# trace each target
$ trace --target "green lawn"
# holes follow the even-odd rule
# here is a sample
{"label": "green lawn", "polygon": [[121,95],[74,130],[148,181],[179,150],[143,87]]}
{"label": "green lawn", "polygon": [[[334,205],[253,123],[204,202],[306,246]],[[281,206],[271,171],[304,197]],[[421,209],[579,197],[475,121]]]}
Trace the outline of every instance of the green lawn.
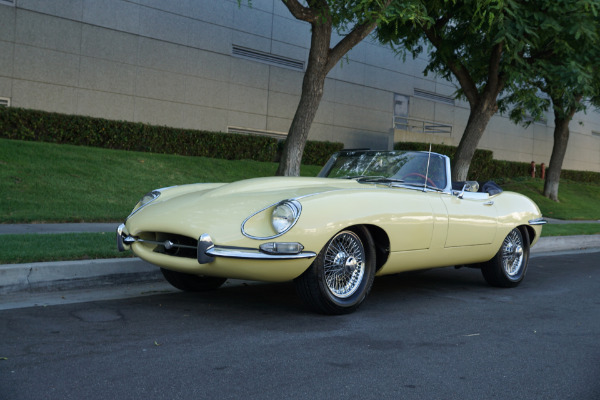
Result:
{"label": "green lawn", "polygon": [[561,181],[559,185],[559,203],[555,202],[543,196],[543,180],[530,178],[522,178],[509,180],[501,185],[503,189],[521,193],[531,198],[538,206],[545,217],[567,220],[600,220],[600,183],[594,184],[585,184],[578,182],[566,181]]}
{"label": "green lawn", "polygon": [[[187,183],[206,182],[231,182],[243,179],[274,175],[278,164],[246,160],[238,161],[110,150],[95,148],[0,139],[0,223],[59,222],[105,222],[120,221],[127,216],[140,197],[152,189]],[[302,166],[302,175],[315,176],[321,169],[317,166]]]}

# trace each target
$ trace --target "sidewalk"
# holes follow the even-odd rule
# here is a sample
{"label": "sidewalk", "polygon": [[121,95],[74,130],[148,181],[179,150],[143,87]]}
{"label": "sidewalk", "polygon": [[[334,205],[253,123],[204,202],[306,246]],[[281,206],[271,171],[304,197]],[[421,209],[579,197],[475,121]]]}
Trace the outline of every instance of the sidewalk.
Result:
{"label": "sidewalk", "polygon": [[[48,262],[0,265],[0,295],[9,293],[55,291],[103,287],[121,284],[163,281],[162,275],[159,268],[136,258],[119,258],[111,259]],[[531,250],[531,257],[537,257],[559,252],[572,251],[600,250],[600,235],[580,236],[552,237],[542,237]],[[46,224],[0,225],[0,234],[39,233],[96,232],[115,232],[118,223],[108,223],[106,224]]]}

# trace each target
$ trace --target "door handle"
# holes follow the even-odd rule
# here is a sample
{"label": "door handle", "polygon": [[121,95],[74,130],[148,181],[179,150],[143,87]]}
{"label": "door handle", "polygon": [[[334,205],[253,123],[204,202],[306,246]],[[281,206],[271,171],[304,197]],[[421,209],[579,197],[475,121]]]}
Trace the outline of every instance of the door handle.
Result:
{"label": "door handle", "polygon": [[483,203],[483,205],[488,206],[492,206],[494,203],[494,201],[489,201],[485,203]]}

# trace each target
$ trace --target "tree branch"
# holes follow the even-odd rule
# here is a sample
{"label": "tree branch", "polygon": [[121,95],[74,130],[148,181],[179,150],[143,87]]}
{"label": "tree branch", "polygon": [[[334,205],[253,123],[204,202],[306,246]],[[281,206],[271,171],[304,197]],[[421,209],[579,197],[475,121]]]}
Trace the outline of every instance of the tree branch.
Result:
{"label": "tree branch", "polygon": [[[377,25],[377,19],[372,19],[374,20],[364,22],[355,26],[350,33],[349,33],[329,51],[328,60],[326,66],[326,71],[330,71],[344,55],[373,31]],[[392,0],[386,0],[382,6],[382,12],[388,8]]]}
{"label": "tree branch", "polygon": [[503,87],[505,83],[505,78],[500,75],[500,68],[501,60],[503,52],[503,41],[494,45],[490,58],[488,72],[488,78],[486,87],[485,91],[492,92],[495,98]]}
{"label": "tree branch", "polygon": [[316,12],[308,7],[304,7],[298,0],[281,0],[288,9],[293,16],[297,19],[308,22],[312,24],[316,21],[318,16]]}
{"label": "tree branch", "polygon": [[[446,60],[447,65],[458,81],[466,97],[470,104],[471,108],[474,108],[479,98],[479,93],[476,85],[466,67],[454,55],[452,57]],[[424,32],[427,37],[434,46],[440,51],[442,50],[445,45],[442,37],[437,32],[437,30],[425,27]]]}

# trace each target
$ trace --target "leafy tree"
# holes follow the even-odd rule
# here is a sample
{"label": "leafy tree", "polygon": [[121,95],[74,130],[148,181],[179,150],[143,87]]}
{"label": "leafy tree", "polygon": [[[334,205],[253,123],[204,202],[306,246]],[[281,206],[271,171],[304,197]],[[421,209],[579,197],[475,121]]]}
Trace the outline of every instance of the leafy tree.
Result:
{"label": "leafy tree", "polygon": [[[392,0],[305,0],[282,0],[284,4],[296,19],[311,23],[311,42],[307,67],[303,80],[300,100],[289,130],[283,149],[281,161],[277,171],[277,175],[295,176],[299,175],[302,156],[310,128],[323,95],[325,79],[330,70],[337,64],[344,55],[373,31],[377,24],[384,16],[386,10]],[[339,42],[332,47],[331,40],[335,27],[341,32],[347,32]]]}
{"label": "leafy tree", "polygon": [[[600,107],[600,20],[598,16],[600,0],[563,0],[547,4],[531,16],[538,19],[538,27],[533,48],[524,54],[526,71],[522,74],[519,80],[520,91],[513,92],[505,100],[502,108],[513,107],[510,116],[514,121],[529,124],[532,119],[524,120],[528,114],[538,119],[541,113],[549,108],[551,102],[554,115],[554,144],[544,187],[544,196],[557,202],[560,175],[569,139],[569,124],[576,112],[585,111],[590,105]],[[540,91],[547,95],[547,100],[538,95]]]}
{"label": "leafy tree", "polygon": [[382,42],[389,43],[400,53],[405,55],[408,50],[415,58],[425,50],[425,44],[429,43],[429,62],[424,73],[434,72],[447,80],[457,82],[460,87],[457,94],[469,101],[470,115],[456,152],[452,173],[452,180],[466,180],[471,160],[490,119],[499,109],[498,99],[501,94],[521,89],[515,84],[523,70],[525,52],[533,47],[538,21],[532,17],[533,13],[556,0],[523,1],[515,0],[411,0],[424,9],[425,16],[415,23],[403,21],[402,17],[380,26],[377,34]]}

